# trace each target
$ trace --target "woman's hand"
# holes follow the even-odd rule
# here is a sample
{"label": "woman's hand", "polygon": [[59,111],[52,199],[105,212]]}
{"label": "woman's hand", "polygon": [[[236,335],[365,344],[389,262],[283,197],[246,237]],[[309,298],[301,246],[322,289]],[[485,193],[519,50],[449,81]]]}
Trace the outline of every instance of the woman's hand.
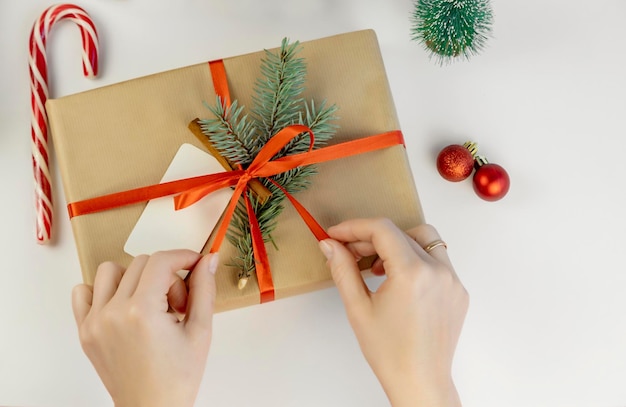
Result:
{"label": "woman's hand", "polygon": [[[405,233],[386,219],[358,219],[341,223],[328,231],[332,238],[321,242],[320,246],[326,257],[346,309],[347,315],[364,355],[394,406],[454,406],[460,403],[451,375],[452,360],[468,307],[469,297],[453,269],[444,246],[440,245],[428,253],[422,248],[441,238],[431,225],[421,225]],[[378,255],[372,271],[388,276],[375,293],[367,288],[356,263],[358,257]]]}
{"label": "woman's hand", "polygon": [[[93,288],[83,284],[74,287],[72,298],[72,304],[82,346],[113,399],[116,407],[167,406],[192,406],[202,378],[211,340],[213,307],[215,296],[215,273],[217,265],[217,255],[203,256],[187,249],[137,256],[126,270],[113,263],[103,263],[98,268]],[[180,270],[192,270],[188,293],[181,278],[176,274]],[[180,321],[171,308],[184,312],[185,317]]]}

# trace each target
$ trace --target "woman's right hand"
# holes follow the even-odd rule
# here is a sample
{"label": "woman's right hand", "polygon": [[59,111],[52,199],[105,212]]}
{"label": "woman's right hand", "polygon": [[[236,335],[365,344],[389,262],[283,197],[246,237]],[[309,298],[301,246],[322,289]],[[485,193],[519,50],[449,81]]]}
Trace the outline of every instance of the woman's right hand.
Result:
{"label": "woman's right hand", "polygon": [[[320,243],[345,306],[348,318],[364,355],[383,387],[393,406],[459,406],[460,402],[451,375],[452,360],[468,307],[469,297],[454,270],[443,245],[437,247],[428,253],[422,248],[441,238],[431,225],[421,225],[405,233],[387,219],[358,219],[344,222],[329,229],[330,238]],[[374,272],[386,274],[387,279],[372,293],[365,284],[356,262],[357,258],[373,255],[379,257],[373,268]]]}

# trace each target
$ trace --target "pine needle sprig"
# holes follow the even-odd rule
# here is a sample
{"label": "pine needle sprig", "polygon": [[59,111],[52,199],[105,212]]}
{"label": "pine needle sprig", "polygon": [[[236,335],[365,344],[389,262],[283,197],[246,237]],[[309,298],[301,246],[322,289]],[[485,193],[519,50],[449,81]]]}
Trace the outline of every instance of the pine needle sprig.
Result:
{"label": "pine needle sprig", "polygon": [[[237,249],[238,255],[232,259],[232,263],[228,265],[238,268],[238,279],[249,277],[255,270],[255,265],[253,249],[247,213],[244,202],[240,201],[237,206],[233,217],[231,226],[228,231],[227,238]],[[262,206],[255,198],[253,194],[249,193],[249,198],[258,220],[260,229],[262,230],[263,239],[265,243],[271,242],[275,246],[271,235],[277,225],[276,218],[284,208],[281,204],[278,199],[272,198]]]}
{"label": "pine needle sprig", "polygon": [[286,37],[282,42],[278,55],[266,50],[262,60],[261,71],[263,78],[256,81],[253,99],[253,107],[252,112],[256,122],[256,127],[261,130],[260,135],[257,141],[259,149],[274,135],[283,128],[296,122],[298,118],[303,100],[300,96],[303,91],[306,73],[306,66],[303,58],[296,57],[300,50],[299,41],[290,44]]}
{"label": "pine needle sprig", "polygon": [[199,120],[203,133],[208,136],[213,144],[220,152],[223,157],[235,164],[247,165],[252,162],[256,154],[256,146],[254,141],[256,138],[256,129],[254,126],[254,122],[249,120],[247,115],[241,116],[245,106],[239,106],[236,100],[228,107],[224,106],[220,97],[218,95],[216,104],[208,107],[216,118]]}

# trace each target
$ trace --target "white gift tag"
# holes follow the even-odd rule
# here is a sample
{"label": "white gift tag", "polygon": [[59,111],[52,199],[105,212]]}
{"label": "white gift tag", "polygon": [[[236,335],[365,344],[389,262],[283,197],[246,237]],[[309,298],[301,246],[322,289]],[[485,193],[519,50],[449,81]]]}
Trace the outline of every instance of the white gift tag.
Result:
{"label": "white gift tag", "polygon": [[[215,191],[189,207],[176,211],[174,207],[174,196],[166,197],[151,200],[147,205],[130,235],[124,247],[125,252],[133,256],[144,254],[151,254],[159,250],[186,249],[200,252],[228,204],[233,192],[229,187],[221,190]],[[190,144],[182,144],[160,183],[197,176],[222,172],[226,171],[214,157]]]}

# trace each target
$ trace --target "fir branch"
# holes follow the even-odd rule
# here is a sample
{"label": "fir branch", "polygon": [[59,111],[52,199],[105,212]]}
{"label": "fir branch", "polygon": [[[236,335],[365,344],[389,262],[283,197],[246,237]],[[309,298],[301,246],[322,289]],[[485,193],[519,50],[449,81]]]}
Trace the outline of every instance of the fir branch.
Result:
{"label": "fir branch", "polygon": [[298,96],[303,92],[306,73],[306,67],[303,58],[297,58],[296,55],[300,49],[298,40],[291,45],[285,37],[282,42],[279,54],[274,54],[266,50],[265,57],[262,61],[261,71],[265,78],[256,81],[255,90],[253,113],[257,128],[261,130],[257,145],[259,149],[274,135],[283,128],[296,122],[298,118],[303,99]]}
{"label": "fir branch", "polygon": [[252,161],[256,153],[254,152],[255,148],[254,142],[256,130],[252,121],[247,120],[247,115],[241,116],[244,106],[239,107],[236,100],[228,107],[224,107],[218,95],[216,106],[207,106],[216,117],[212,119],[205,119],[199,121],[203,133],[208,136],[211,142],[220,152],[223,157],[236,164],[246,165]]}
{"label": "fir branch", "polygon": [[[285,38],[282,43],[280,52],[276,54],[266,51],[261,68],[263,79],[258,79],[255,86],[254,106],[252,120],[248,120],[246,115],[242,116],[243,107],[238,107],[235,100],[229,108],[224,108],[219,97],[215,106],[210,108],[215,115],[214,119],[200,121],[204,133],[208,135],[215,146],[227,159],[245,166],[251,162],[259,151],[273,135],[289,125],[296,124],[307,125],[315,134],[314,148],[318,148],[326,143],[334,134],[338,126],[333,123],[338,108],[334,105],[328,106],[323,101],[318,107],[313,100],[308,104],[299,96],[302,92],[306,73],[306,67],[302,58],[295,58],[300,49],[298,42],[291,44]],[[240,200],[235,210],[226,238],[237,248],[238,254],[230,265],[239,268],[238,278],[248,277],[255,271],[255,265],[248,214],[243,200]],[[277,226],[277,218],[284,209],[283,202],[285,198],[283,191],[267,179],[259,179],[273,194],[262,204],[248,191],[248,195],[257,218],[264,242],[273,242],[272,235]],[[311,183],[310,179],[316,172],[316,166],[310,165],[293,169],[273,176],[272,180],[282,186],[288,193],[293,194],[308,188]],[[275,157],[300,153],[309,149],[310,141],[308,133],[302,133],[285,146]]]}

